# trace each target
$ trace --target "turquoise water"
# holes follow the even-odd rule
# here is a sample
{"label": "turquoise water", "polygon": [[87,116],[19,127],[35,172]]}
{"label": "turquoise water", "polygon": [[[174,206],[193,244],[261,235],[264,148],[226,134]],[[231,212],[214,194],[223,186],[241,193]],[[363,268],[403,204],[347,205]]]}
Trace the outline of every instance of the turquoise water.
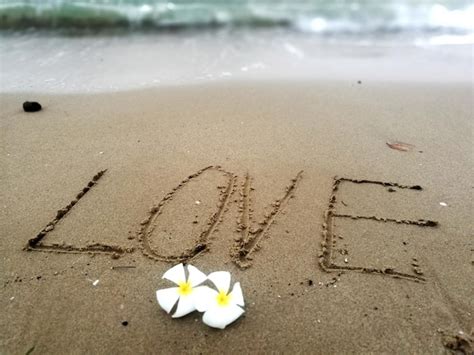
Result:
{"label": "turquoise water", "polygon": [[168,1],[150,0],[0,0],[0,28],[12,30],[31,28],[60,29],[113,29],[152,30],[190,28],[203,28],[227,26],[234,27],[286,27],[305,32],[328,33],[359,33],[416,31],[420,32],[469,33],[473,31],[471,21],[474,17],[474,6],[472,1],[460,0],[302,0],[295,1],[287,0],[262,1],[224,0],[195,1],[183,0]]}

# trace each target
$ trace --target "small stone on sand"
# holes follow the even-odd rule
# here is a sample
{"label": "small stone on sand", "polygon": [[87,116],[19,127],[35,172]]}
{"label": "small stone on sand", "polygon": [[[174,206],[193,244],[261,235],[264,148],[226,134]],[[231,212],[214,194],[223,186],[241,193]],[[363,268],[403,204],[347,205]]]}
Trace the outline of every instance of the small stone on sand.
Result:
{"label": "small stone on sand", "polygon": [[41,110],[42,108],[42,107],[38,102],[34,102],[26,101],[23,104],[23,110],[26,112],[36,112]]}

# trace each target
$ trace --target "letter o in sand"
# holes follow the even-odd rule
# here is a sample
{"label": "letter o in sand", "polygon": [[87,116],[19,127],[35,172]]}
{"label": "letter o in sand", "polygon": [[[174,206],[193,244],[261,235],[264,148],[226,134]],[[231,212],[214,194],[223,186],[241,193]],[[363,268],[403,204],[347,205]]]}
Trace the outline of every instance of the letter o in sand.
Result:
{"label": "letter o in sand", "polygon": [[140,246],[145,256],[155,260],[171,262],[183,262],[188,261],[205,251],[208,246],[208,237],[216,228],[226,210],[226,206],[233,191],[236,177],[231,173],[224,170],[218,166],[209,166],[187,177],[161,199],[159,203],[151,208],[149,215],[141,224],[142,225],[139,235]]}

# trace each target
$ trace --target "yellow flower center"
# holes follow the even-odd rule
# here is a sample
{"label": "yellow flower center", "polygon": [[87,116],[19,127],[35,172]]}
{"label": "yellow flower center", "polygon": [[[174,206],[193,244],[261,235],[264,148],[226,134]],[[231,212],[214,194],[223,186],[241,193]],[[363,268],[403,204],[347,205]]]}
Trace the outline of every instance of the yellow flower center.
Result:
{"label": "yellow flower center", "polygon": [[179,285],[179,289],[178,291],[181,296],[185,296],[189,295],[192,291],[192,287],[190,283],[188,282],[180,282]]}
{"label": "yellow flower center", "polygon": [[217,302],[219,306],[223,306],[223,307],[228,305],[230,301],[231,297],[230,294],[226,294],[226,293],[222,291],[221,290],[217,296]]}

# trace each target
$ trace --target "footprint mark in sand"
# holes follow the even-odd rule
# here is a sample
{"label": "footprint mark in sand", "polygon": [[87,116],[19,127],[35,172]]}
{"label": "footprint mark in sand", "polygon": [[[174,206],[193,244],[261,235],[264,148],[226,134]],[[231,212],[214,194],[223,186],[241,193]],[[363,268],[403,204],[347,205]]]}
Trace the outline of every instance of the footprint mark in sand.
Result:
{"label": "footprint mark in sand", "polygon": [[378,268],[358,266],[342,265],[338,265],[333,262],[333,249],[336,242],[333,223],[335,218],[349,218],[355,220],[365,219],[366,220],[372,220],[385,223],[391,223],[411,225],[421,227],[436,227],[438,222],[430,220],[421,219],[415,220],[399,219],[387,218],[375,216],[369,216],[342,214],[338,214],[335,207],[337,200],[337,191],[342,183],[347,182],[357,184],[372,184],[379,185],[390,188],[408,189],[417,191],[421,191],[422,187],[418,185],[403,185],[396,183],[367,180],[360,180],[348,178],[339,178],[335,177],[332,187],[332,192],[330,196],[328,208],[324,213],[324,219],[322,227],[322,240],[321,244],[322,250],[319,256],[319,263],[321,268],[327,272],[335,271],[339,272],[344,270],[353,271],[390,276],[396,278],[402,278],[418,282],[426,280],[416,266],[414,269],[415,274],[410,274],[397,271],[390,267],[380,269]]}
{"label": "footprint mark in sand", "polygon": [[95,187],[107,170],[102,170],[97,173],[67,206],[57,211],[56,216],[33,238],[29,239],[27,244],[24,249],[28,251],[38,251],[64,253],[89,253],[93,254],[98,253],[110,253],[117,256],[126,252],[132,252],[134,248],[126,248],[116,245],[109,245],[101,243],[94,243],[81,247],[61,243],[45,244],[44,241],[48,234],[53,230],[60,221],[71,213],[71,211],[86,194],[94,187]]}
{"label": "footprint mark in sand", "polygon": [[[216,229],[218,225],[222,220],[225,213],[231,196],[235,190],[236,177],[233,173],[226,171],[219,166],[208,166],[189,176],[178,184],[172,191],[166,194],[160,202],[152,207],[147,218],[142,222],[142,226],[138,234],[138,238],[143,254],[149,258],[154,260],[170,262],[186,262],[196,257],[209,249],[210,245],[209,237]],[[217,205],[217,209],[210,217],[199,235],[195,241],[194,246],[185,250],[180,255],[165,255],[154,250],[150,243],[150,239],[159,222],[159,218],[167,204],[172,200],[174,196],[184,188],[189,182],[194,180],[205,173],[212,170],[219,172],[226,177],[227,183],[220,189],[219,198]]]}
{"label": "footprint mark in sand", "polygon": [[237,232],[240,232],[240,238],[237,239],[231,251],[231,257],[235,264],[242,268],[249,268],[252,264],[252,254],[261,248],[260,243],[263,237],[266,237],[271,226],[280,212],[281,212],[293,196],[298,184],[302,177],[303,171],[300,171],[287,187],[282,198],[275,200],[272,204],[273,209],[270,213],[266,213],[263,219],[259,222],[257,228],[251,228],[252,218],[252,201],[251,197],[253,189],[251,185],[252,178],[247,173],[242,184],[242,188],[240,194],[240,199],[239,214]]}

